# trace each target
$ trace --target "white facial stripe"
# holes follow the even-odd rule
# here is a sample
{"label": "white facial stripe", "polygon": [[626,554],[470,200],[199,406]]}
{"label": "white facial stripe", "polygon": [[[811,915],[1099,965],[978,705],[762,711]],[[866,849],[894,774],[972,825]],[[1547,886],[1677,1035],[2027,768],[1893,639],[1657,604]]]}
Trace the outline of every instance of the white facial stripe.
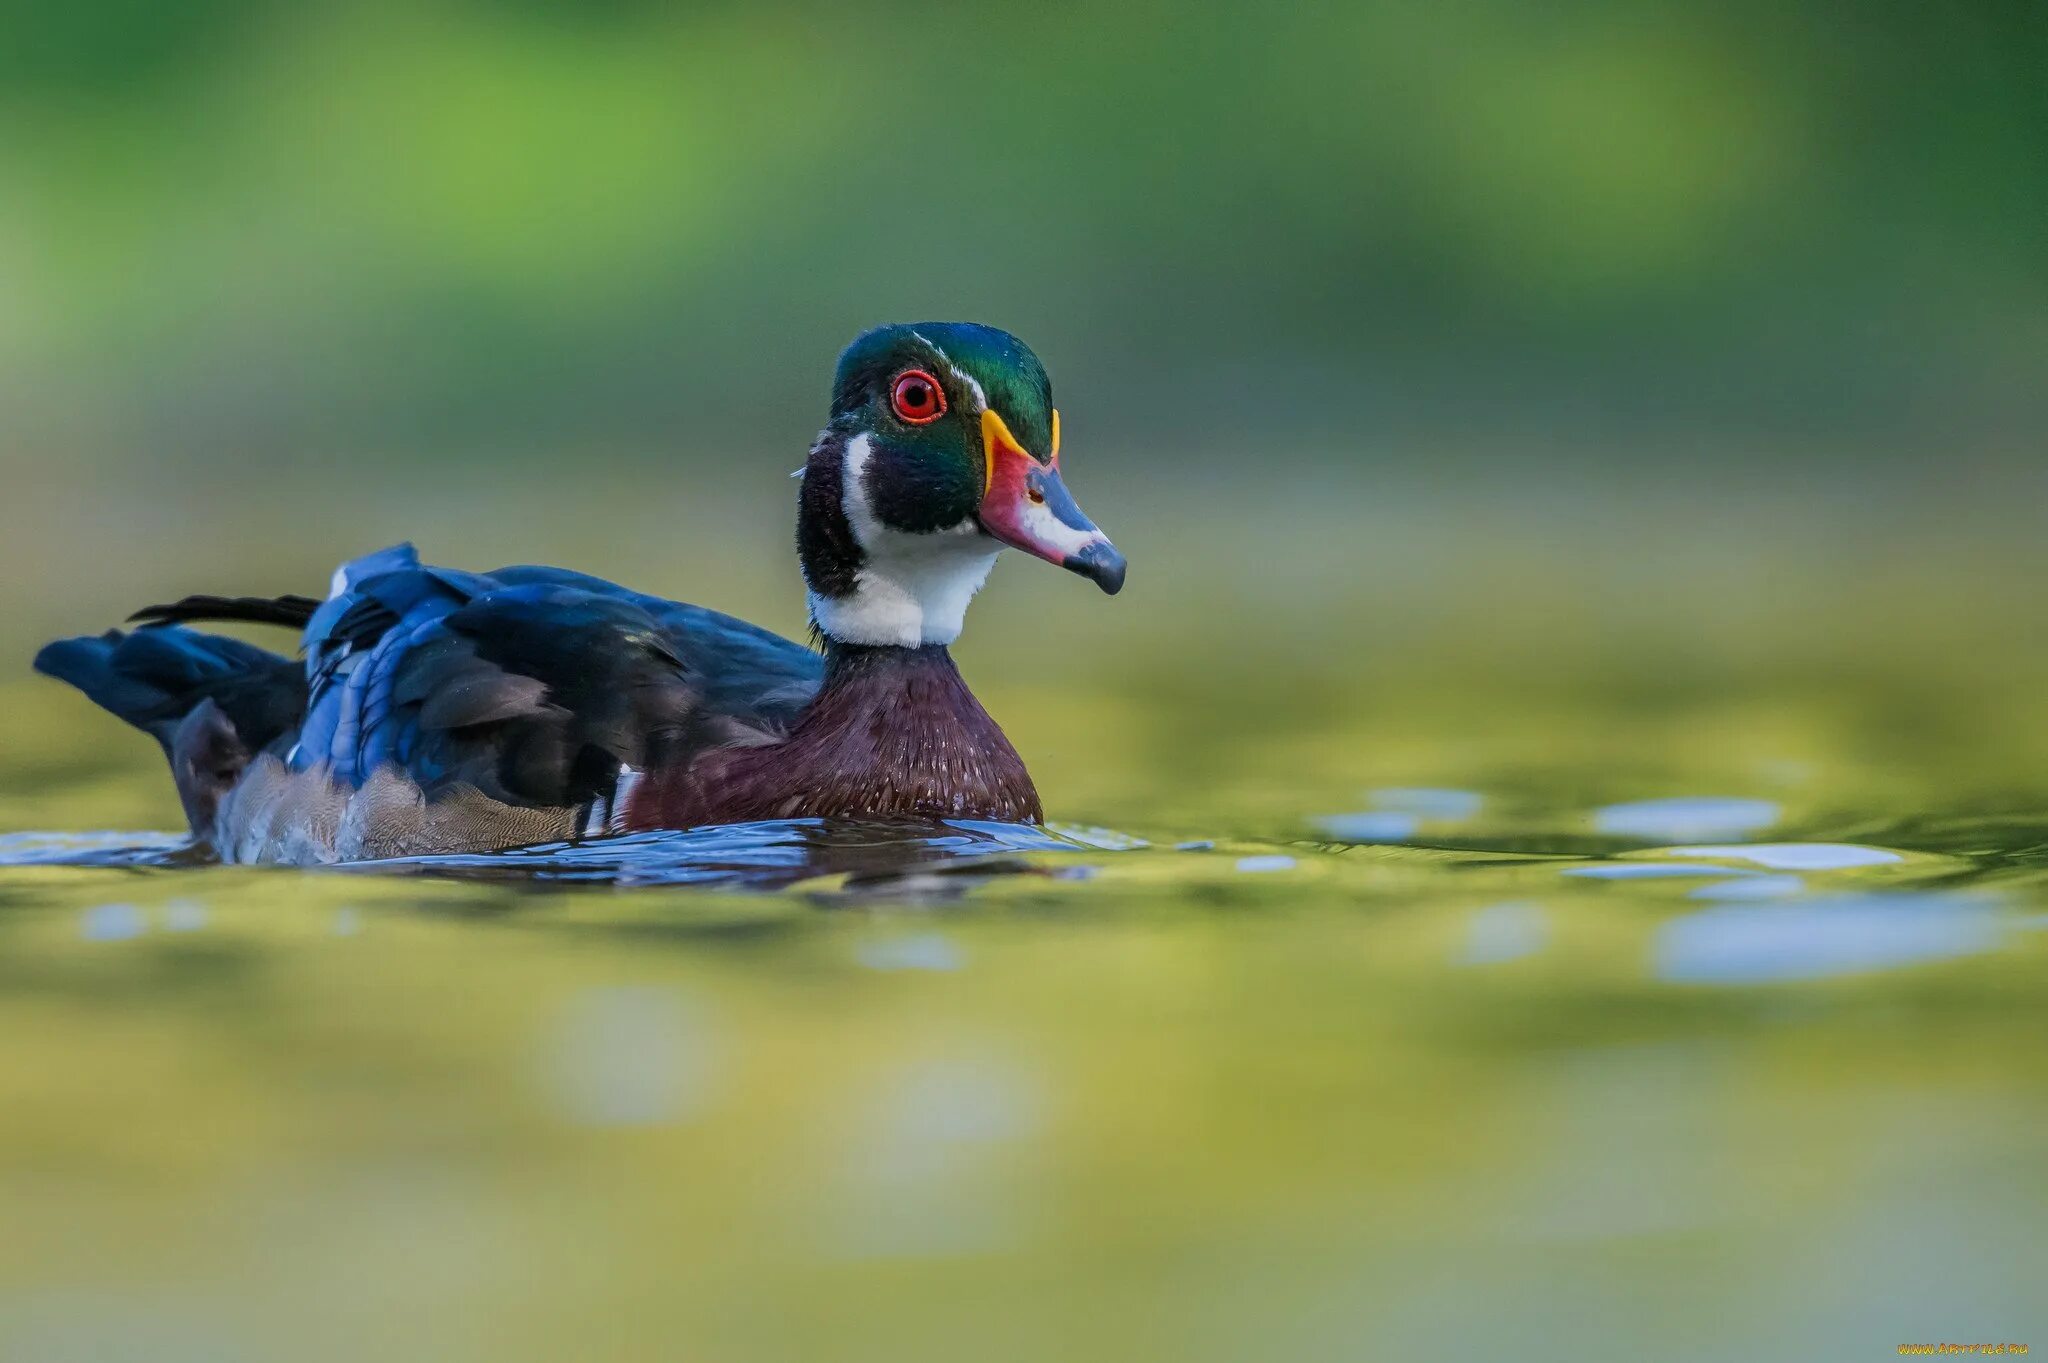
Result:
{"label": "white facial stripe", "polygon": [[1099,539],[1098,532],[1078,530],[1061,521],[1044,503],[1033,503],[1025,499],[1017,522],[1022,532],[1036,543],[1050,548],[1063,555],[1072,555]]}
{"label": "white facial stripe", "polygon": [[986,410],[988,403],[984,390],[975,378],[954,364],[943,350],[920,333],[913,331],[911,336],[927,345],[935,353],[948,371],[956,380],[972,392],[978,409]]}
{"label": "white facial stripe", "polygon": [[842,504],[848,523],[867,560],[855,575],[855,590],[839,598],[810,593],[811,616],[826,635],[848,643],[913,647],[923,644],[949,644],[959,636],[969,601],[984,583],[999,549],[971,517],[952,527],[925,534],[904,533],[884,525],[875,513],[864,479],[873,446],[865,433],[848,442],[844,458]]}
{"label": "white facial stripe", "polygon": [[842,457],[842,507],[857,540],[865,549],[871,537],[880,535],[884,529],[874,511],[865,483],[865,472],[872,453],[872,437],[864,432],[848,442]]}

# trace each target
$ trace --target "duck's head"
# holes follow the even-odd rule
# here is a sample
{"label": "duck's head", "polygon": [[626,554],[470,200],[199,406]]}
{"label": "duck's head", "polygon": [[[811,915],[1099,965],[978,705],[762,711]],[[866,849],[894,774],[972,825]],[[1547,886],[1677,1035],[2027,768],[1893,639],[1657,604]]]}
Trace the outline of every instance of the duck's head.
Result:
{"label": "duck's head", "polygon": [[815,624],[824,635],[848,644],[943,645],[958,636],[966,607],[1005,545],[1092,578],[1107,594],[1119,591],[1126,575],[1124,557],[1078,508],[1061,476],[1059,418],[1043,366],[1026,345],[1004,331],[964,322],[881,326],[858,337],[839,359],[830,419],[804,471],[797,540]]}

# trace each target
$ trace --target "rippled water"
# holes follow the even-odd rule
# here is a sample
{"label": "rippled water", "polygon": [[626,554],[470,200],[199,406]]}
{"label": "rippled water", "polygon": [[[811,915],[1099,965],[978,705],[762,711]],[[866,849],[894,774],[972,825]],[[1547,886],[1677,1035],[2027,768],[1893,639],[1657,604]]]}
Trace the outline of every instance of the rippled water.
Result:
{"label": "rippled water", "polygon": [[[1530,711],[1522,738],[1412,711],[1348,722],[1312,705],[1252,733],[1176,750],[1119,709],[1014,726],[1060,806],[1114,827],[775,823],[311,872],[206,867],[164,834],[35,832],[168,805],[151,755],[78,719],[19,736],[0,838],[0,1208],[0,1354],[13,1358],[1863,1358],[1923,1339],[2048,1341],[2038,1270],[2048,1207],[2048,811],[2023,795],[2031,736],[1893,761],[1884,725],[1858,735],[1796,721],[1835,705],[1819,694],[1807,710]],[[1211,709],[1177,697],[1189,733]]]}

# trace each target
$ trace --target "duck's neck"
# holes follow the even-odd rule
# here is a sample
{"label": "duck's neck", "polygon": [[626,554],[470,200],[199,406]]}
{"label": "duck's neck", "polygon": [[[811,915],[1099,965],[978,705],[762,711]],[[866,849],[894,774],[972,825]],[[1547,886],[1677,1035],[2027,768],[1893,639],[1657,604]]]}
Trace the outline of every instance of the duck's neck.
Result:
{"label": "duck's neck", "polygon": [[912,647],[853,644],[826,639],[826,675],[819,691],[784,742],[708,752],[682,772],[657,776],[635,800],[628,827],[676,827],[778,818],[886,816],[1040,822],[1043,814],[1034,785],[1012,745],[968,688],[943,644]]}
{"label": "duck's neck", "polygon": [[823,683],[791,735],[871,733],[878,765],[907,769],[910,757],[943,756],[935,744],[957,748],[992,736],[1014,758],[998,726],[971,692],[944,644],[928,644],[914,647],[849,643],[828,637],[824,640],[826,664]]}
{"label": "duck's neck", "polygon": [[[847,435],[828,429],[814,446],[803,473],[797,529],[799,560],[808,587],[811,619],[824,635],[845,645],[895,646],[913,651],[924,645],[949,644],[959,636],[967,607],[986,580],[1001,546],[984,533],[975,517],[973,499],[927,506],[933,491],[920,483],[910,495],[919,505],[913,510],[900,505],[906,495],[885,477],[878,482],[872,434]],[[893,500],[897,508],[892,522],[880,513]],[[907,521],[920,529],[900,528]]]}

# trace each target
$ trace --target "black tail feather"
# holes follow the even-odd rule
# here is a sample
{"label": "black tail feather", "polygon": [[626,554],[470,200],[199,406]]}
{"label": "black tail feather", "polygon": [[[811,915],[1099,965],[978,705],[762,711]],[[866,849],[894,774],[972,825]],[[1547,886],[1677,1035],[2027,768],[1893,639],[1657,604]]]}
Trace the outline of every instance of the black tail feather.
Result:
{"label": "black tail feather", "polygon": [[164,714],[170,694],[161,678],[151,679],[144,670],[117,664],[115,658],[128,636],[115,629],[101,635],[59,640],[44,646],[34,658],[34,670],[76,687],[97,705],[139,728],[154,732],[168,716]]}
{"label": "black tail feather", "polygon": [[312,598],[290,594],[272,598],[256,597],[230,597],[194,594],[172,603],[144,607],[129,617],[130,621],[152,626],[191,621],[233,621],[276,625],[302,630],[322,603]]}
{"label": "black tail feather", "polygon": [[198,633],[176,626],[155,626],[126,633],[120,631],[53,642],[38,652],[33,665],[39,672],[75,686],[98,705],[154,737],[168,749],[179,723],[204,701],[213,700],[251,751],[257,751],[301,721],[307,689],[302,665],[235,639]]}

